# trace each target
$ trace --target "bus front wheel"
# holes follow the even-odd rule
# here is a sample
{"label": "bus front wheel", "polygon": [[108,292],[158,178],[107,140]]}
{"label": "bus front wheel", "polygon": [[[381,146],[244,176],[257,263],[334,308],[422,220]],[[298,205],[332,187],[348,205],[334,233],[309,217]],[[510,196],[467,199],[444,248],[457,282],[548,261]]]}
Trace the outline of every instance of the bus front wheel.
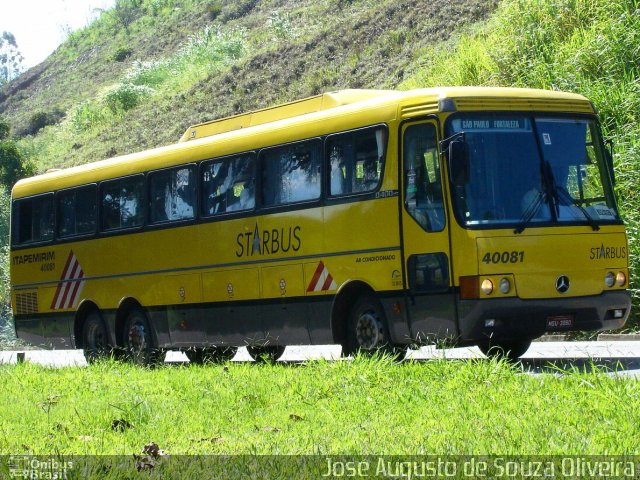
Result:
{"label": "bus front wheel", "polygon": [[87,363],[93,363],[98,360],[106,358],[112,351],[112,347],[109,342],[108,332],[106,326],[99,313],[95,311],[89,314],[85,320],[82,331],[82,342],[83,352],[86,359]]}
{"label": "bus front wheel", "polygon": [[195,364],[214,363],[220,363],[231,360],[237,352],[237,347],[210,347],[208,348],[197,348],[189,349],[184,352],[191,363]]}
{"label": "bus front wheel", "polygon": [[385,314],[381,304],[375,297],[368,295],[359,298],[352,308],[348,320],[348,327],[346,343],[342,345],[344,357],[358,352],[367,354],[378,352],[390,355],[397,360],[404,358],[407,348],[401,345],[392,345],[389,337]]}
{"label": "bus front wheel", "polygon": [[130,312],[125,323],[124,332],[124,342],[127,358],[132,362],[139,365],[151,366],[160,363],[162,359],[162,351],[157,348],[154,341],[152,331],[148,320],[145,313],[137,309]]}
{"label": "bus front wheel", "polygon": [[517,339],[506,341],[496,341],[486,340],[478,343],[478,347],[486,357],[499,359],[503,358],[511,361],[517,361],[530,347],[533,339],[526,338],[524,339]]}

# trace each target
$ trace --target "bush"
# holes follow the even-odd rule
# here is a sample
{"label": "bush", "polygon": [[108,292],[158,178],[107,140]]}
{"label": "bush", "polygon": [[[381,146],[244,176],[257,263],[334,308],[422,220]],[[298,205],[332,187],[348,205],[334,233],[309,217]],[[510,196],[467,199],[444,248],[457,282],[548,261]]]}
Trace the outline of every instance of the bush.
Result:
{"label": "bush", "polygon": [[207,63],[224,61],[230,59],[238,59],[245,53],[246,33],[244,29],[235,29],[228,31],[223,31],[219,28],[204,27],[206,28],[194,35],[190,36],[184,47],[179,51],[176,63]]}
{"label": "bush", "polygon": [[107,116],[104,106],[99,103],[92,101],[86,101],[74,107],[69,115],[72,128],[77,132],[83,132],[94,128],[103,122]]}
{"label": "bush", "polygon": [[135,85],[131,83],[121,83],[110,89],[104,96],[104,102],[111,112],[115,114],[121,111],[125,111],[125,112],[134,108],[140,104],[148,97],[152,94],[153,90],[149,87],[141,85]]}
{"label": "bush", "polygon": [[35,113],[31,116],[29,120],[29,124],[25,132],[28,135],[35,135],[39,131],[46,126],[53,125],[57,124],[64,115],[62,111],[58,109],[51,112],[39,111]]}
{"label": "bush", "polygon": [[165,12],[170,9],[174,8],[176,0],[150,0],[145,3],[145,7],[148,12],[153,16],[157,16]]}
{"label": "bush", "polygon": [[239,1],[229,2],[222,10],[222,20],[225,21],[233,20],[242,17],[246,15],[258,4],[258,0],[237,0]]}
{"label": "bush", "polygon": [[139,86],[155,87],[163,82],[169,77],[170,73],[169,68],[166,62],[156,61],[143,62],[141,61],[135,61],[129,73],[126,75],[124,83],[128,83]]}
{"label": "bush", "polygon": [[215,20],[221,14],[222,10],[222,6],[220,2],[221,1],[216,0],[211,2],[206,5],[206,9],[205,10],[208,17],[211,21]]}
{"label": "bush", "polygon": [[133,51],[133,49],[126,47],[119,47],[116,51],[112,57],[114,61],[118,62],[122,62],[132,55]]}
{"label": "bush", "polygon": [[20,179],[33,174],[33,167],[25,161],[15,142],[8,140],[2,140],[0,143],[0,184],[10,190],[16,182]]}
{"label": "bush", "polygon": [[0,116],[0,140],[3,140],[9,137],[10,132],[11,128],[9,123],[5,118]]}
{"label": "bush", "polygon": [[115,5],[111,11],[116,24],[124,27],[125,31],[128,31],[130,25],[137,19],[140,14],[139,10],[143,0],[116,0]]}
{"label": "bush", "polygon": [[295,38],[296,34],[295,29],[292,24],[290,17],[287,13],[282,13],[275,11],[270,14],[267,22],[270,27],[273,34],[273,40],[285,40]]}

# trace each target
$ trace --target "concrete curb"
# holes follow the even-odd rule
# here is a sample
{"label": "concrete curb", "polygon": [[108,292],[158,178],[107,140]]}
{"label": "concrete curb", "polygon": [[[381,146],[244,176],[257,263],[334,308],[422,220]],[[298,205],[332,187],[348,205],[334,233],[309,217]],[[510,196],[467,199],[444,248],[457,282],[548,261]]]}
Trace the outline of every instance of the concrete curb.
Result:
{"label": "concrete curb", "polygon": [[[608,333],[604,334],[598,334],[597,341],[607,342],[626,341],[640,341],[640,334],[625,334]],[[550,335],[544,335],[534,340],[534,342],[560,342],[567,341],[567,335],[561,334],[554,334]]]}
{"label": "concrete curb", "polygon": [[562,342],[566,340],[567,336],[568,335],[559,334],[555,334],[557,335],[544,335],[534,340],[534,342]]}
{"label": "concrete curb", "polygon": [[640,334],[601,334],[596,338],[600,341],[640,341]]}

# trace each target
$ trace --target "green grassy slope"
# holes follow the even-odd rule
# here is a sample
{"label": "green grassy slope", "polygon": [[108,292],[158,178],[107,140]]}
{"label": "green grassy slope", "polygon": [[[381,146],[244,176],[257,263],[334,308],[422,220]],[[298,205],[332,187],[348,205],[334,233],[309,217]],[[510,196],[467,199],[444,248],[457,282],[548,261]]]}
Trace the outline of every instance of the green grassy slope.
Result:
{"label": "green grassy slope", "polygon": [[[311,362],[301,365],[228,364],[184,367],[174,365],[149,370],[130,365],[108,362],[81,368],[52,369],[29,364],[0,366],[0,384],[5,400],[0,406],[0,424],[7,426],[0,437],[0,454],[31,454],[130,455],[152,441],[169,454],[229,454],[288,455],[385,454],[604,455],[636,455],[640,429],[640,411],[637,407],[640,383],[596,372],[557,372],[531,376],[505,362],[436,360],[395,364],[388,359],[357,358],[353,361]],[[316,477],[269,475],[256,478],[321,478]],[[99,478],[139,478],[126,475],[107,476],[105,471]]]}
{"label": "green grassy slope", "polygon": [[[77,164],[175,142],[190,124],[200,122],[340,88],[392,88],[397,86],[422,50],[450,36],[454,18],[456,27],[482,20],[495,8],[497,1],[393,0],[272,0],[266,1],[118,0],[115,10],[105,12],[93,25],[72,35],[45,63],[12,84],[0,96],[0,114],[4,113],[12,123],[16,132],[26,131],[35,112],[63,112],[65,116],[59,125],[49,127],[22,141],[23,147],[42,169]],[[126,5],[135,5],[126,28],[122,19]],[[115,57],[128,49],[131,54],[123,61],[116,61]],[[123,107],[117,102],[125,98],[129,103]],[[134,85],[136,89],[123,90],[123,85]]]}

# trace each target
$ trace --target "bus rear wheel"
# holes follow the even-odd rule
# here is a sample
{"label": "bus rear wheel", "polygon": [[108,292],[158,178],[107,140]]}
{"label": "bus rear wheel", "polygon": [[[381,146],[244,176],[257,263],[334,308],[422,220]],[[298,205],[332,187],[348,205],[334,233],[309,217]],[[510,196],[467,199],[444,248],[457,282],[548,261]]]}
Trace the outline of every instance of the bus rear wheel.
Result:
{"label": "bus rear wheel", "polygon": [[402,360],[406,354],[407,347],[402,345],[392,345],[390,339],[385,314],[381,304],[375,297],[368,295],[359,298],[352,308],[348,319],[346,343],[342,345],[344,357],[358,353],[366,354],[383,353],[391,356],[396,360]]}
{"label": "bus rear wheel", "polygon": [[82,342],[83,352],[87,363],[93,363],[105,358],[110,355],[113,349],[109,342],[108,332],[106,326],[99,313],[94,311],[89,314],[85,320],[82,331]]}
{"label": "bus rear wheel", "polygon": [[256,362],[263,363],[273,363],[277,361],[283,354],[285,350],[285,346],[273,345],[269,345],[265,346],[247,346],[247,350],[249,354]]}
{"label": "bus rear wheel", "polygon": [[490,358],[502,359],[503,358],[510,361],[517,361],[530,347],[533,339],[526,338],[524,339],[517,339],[506,341],[496,341],[486,340],[478,343],[478,347],[484,355]]}
{"label": "bus rear wheel", "polygon": [[220,363],[229,361],[234,357],[237,352],[237,347],[215,347],[201,348],[197,347],[195,348],[186,350],[185,353],[190,362],[194,364],[215,363]]}
{"label": "bus rear wheel", "polygon": [[151,328],[145,313],[137,309],[130,312],[125,323],[124,332],[124,343],[127,359],[133,363],[139,365],[150,366],[158,364],[162,361],[163,353],[155,344]]}

